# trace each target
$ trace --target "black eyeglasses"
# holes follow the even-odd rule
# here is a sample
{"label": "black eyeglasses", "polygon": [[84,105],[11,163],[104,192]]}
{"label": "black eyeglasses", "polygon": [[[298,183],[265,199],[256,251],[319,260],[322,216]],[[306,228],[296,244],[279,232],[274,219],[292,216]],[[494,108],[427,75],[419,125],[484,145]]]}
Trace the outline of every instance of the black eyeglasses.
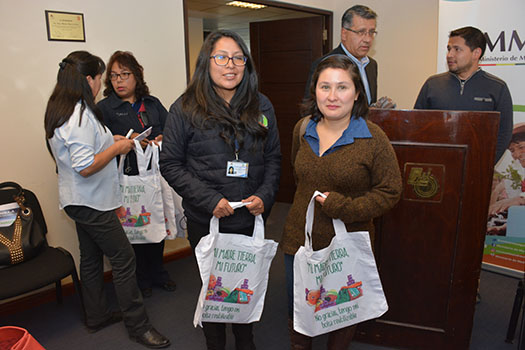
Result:
{"label": "black eyeglasses", "polygon": [[375,30],[365,30],[365,29],[357,31],[349,28],[343,27],[344,29],[352,32],[357,34],[359,37],[363,37],[366,35],[368,35],[373,38],[374,37],[376,36],[378,32]]}
{"label": "black eyeglasses", "polygon": [[122,72],[119,74],[115,73],[111,73],[110,75],[110,79],[111,81],[115,81],[120,77],[121,80],[127,80],[130,76],[133,73],[129,72]]}
{"label": "black eyeglasses", "polygon": [[223,55],[213,55],[215,56],[210,56],[210,58],[213,58],[216,64],[220,66],[226,66],[229,62],[231,60],[235,66],[243,66],[246,64],[247,58],[244,56],[238,56],[230,57]]}

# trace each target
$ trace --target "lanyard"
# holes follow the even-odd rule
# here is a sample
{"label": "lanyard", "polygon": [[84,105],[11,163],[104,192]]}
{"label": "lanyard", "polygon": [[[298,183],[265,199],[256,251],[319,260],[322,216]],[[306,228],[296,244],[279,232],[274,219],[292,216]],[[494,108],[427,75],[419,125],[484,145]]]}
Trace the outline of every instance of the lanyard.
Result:
{"label": "lanyard", "polygon": [[235,141],[235,159],[226,163],[226,170],[227,168],[226,175],[227,177],[244,178],[248,178],[248,171],[249,163],[243,161],[239,159],[239,144],[236,138]]}
{"label": "lanyard", "polygon": [[235,159],[238,160],[239,160],[239,147],[240,149],[237,139],[235,139]]}

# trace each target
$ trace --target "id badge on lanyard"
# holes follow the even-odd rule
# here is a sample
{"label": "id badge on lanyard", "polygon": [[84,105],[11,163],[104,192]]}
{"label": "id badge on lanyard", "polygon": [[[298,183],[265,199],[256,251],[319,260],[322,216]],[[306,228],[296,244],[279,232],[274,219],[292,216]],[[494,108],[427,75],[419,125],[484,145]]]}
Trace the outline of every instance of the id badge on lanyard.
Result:
{"label": "id badge on lanyard", "polygon": [[226,169],[226,176],[229,177],[244,178],[248,178],[248,173],[249,163],[243,161],[238,158],[239,148],[237,140],[235,140],[235,159],[227,162]]}

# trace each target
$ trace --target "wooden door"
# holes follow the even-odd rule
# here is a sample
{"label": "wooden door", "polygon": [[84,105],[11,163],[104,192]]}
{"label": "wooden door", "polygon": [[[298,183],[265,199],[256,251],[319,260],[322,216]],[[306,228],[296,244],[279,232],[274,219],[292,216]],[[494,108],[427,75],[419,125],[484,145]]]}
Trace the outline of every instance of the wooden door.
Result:
{"label": "wooden door", "polygon": [[251,52],[259,75],[260,91],[269,98],[275,109],[280,136],[282,157],[282,166],[280,186],[276,201],[292,202],[295,189],[295,184],[292,172],[290,159],[293,127],[300,118],[299,108],[304,92],[310,66],[316,59],[322,56],[324,51],[329,50],[329,46],[323,41],[324,17],[319,15],[305,18],[250,23],[250,34]]}
{"label": "wooden door", "polygon": [[403,178],[403,193],[397,206],[378,221],[375,245],[376,258],[389,308],[388,312],[379,319],[359,325],[357,338],[367,342],[411,349],[468,349],[472,327],[475,301],[480,271],[491,185],[499,115],[493,112],[395,111],[372,109],[369,117],[384,130],[394,146]]}

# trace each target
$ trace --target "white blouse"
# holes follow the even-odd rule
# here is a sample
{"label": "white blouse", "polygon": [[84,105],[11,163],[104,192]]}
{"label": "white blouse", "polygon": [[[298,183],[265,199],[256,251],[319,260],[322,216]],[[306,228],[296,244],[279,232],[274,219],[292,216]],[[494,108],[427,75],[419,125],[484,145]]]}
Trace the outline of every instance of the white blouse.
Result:
{"label": "white blouse", "polygon": [[109,129],[104,127],[96,118],[93,112],[86,106],[79,126],[81,104],[79,100],[75,107],[73,114],[67,122],[55,130],[53,137],[49,141],[50,145],[58,167],[59,204],[60,210],[69,205],[85,206],[102,211],[107,211],[115,209],[121,206],[118,172],[115,157],[103,169],[85,178],[79,172],[90,166],[94,161],[95,154],[102,152],[113,144],[113,136]]}

